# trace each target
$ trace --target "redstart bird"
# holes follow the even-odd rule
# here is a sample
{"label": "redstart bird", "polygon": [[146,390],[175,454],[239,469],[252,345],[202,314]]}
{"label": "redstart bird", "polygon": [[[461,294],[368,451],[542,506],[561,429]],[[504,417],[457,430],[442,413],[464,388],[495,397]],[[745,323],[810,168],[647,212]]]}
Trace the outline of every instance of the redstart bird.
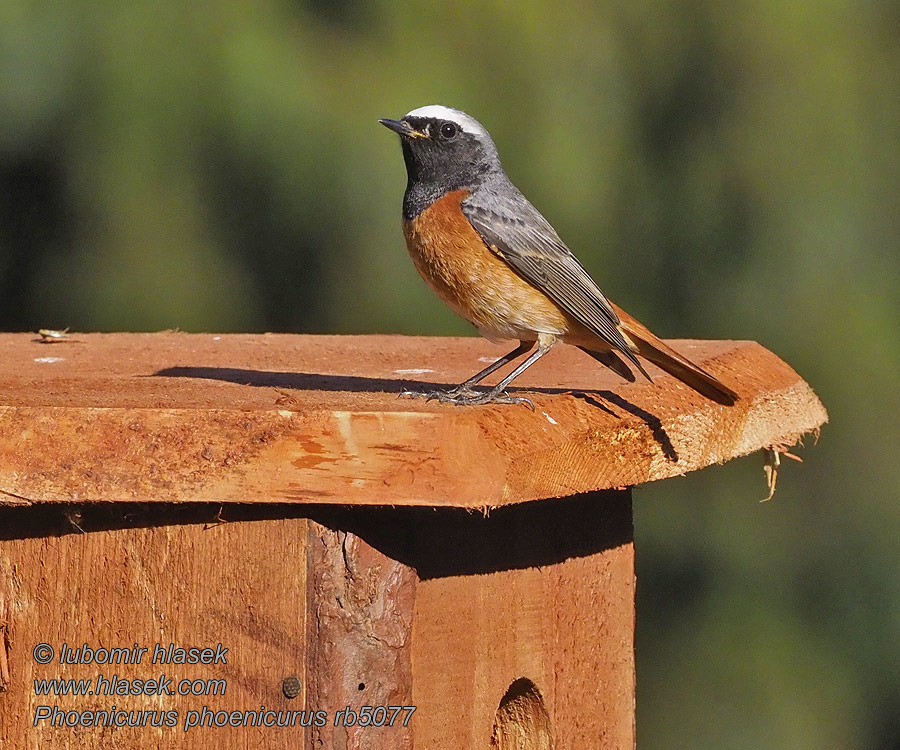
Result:
{"label": "redstart bird", "polygon": [[[524,403],[533,406],[528,399],[507,394],[506,387],[560,341],[577,346],[630,382],[636,380],[629,363],[650,379],[637,357],[641,356],[706,397],[723,404],[733,404],[738,396],[713,376],[671,348],[630,315],[611,303],[547,220],[529,202],[507,177],[490,134],[478,121],[461,111],[436,104],[412,110],[400,120],[382,119],[378,122],[400,135],[408,182],[403,201],[403,227],[408,249],[421,276],[446,304],[492,341],[518,339],[517,348],[453,389],[417,394],[455,404]],[[537,349],[489,391],[477,392],[472,387],[501,367],[528,353],[537,343]]]}

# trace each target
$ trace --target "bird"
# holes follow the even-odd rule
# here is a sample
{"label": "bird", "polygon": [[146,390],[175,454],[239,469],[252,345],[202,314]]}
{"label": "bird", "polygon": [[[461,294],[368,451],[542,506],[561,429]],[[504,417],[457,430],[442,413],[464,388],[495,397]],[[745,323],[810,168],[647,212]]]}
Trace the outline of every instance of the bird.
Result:
{"label": "bird", "polygon": [[[494,141],[482,124],[461,110],[441,105],[430,105],[414,109],[398,120],[383,118],[378,122],[399,135],[408,179],[402,206],[404,236],[413,263],[428,286],[456,313],[472,324],[490,341],[519,340],[517,347],[456,387],[421,393],[405,391],[404,395],[421,396],[452,404],[524,403],[534,409],[531,399],[506,392],[510,383],[560,342],[576,346],[631,383],[636,380],[632,367],[651,380],[639,357],[644,358],[712,401],[725,405],[735,404],[738,395],[720,380],[667,345],[642,324],[606,298],[593,278],[551,225],[512,183],[503,167]],[[477,390],[473,387],[497,370],[527,354],[526,358],[489,390]]]}

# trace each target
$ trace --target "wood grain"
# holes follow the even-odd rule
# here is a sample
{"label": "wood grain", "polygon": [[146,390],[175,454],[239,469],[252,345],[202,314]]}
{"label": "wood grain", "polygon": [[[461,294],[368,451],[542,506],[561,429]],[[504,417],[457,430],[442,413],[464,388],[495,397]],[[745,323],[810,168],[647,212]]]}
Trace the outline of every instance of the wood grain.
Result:
{"label": "wood grain", "polygon": [[[286,738],[303,737],[304,727],[273,729],[262,727],[196,727],[185,733],[183,726],[188,711],[255,711],[262,705],[277,711],[303,709],[303,698],[290,702],[281,692],[282,679],[289,674],[306,674],[306,519],[216,525],[211,529],[199,524],[101,530],[82,533],[73,527],[68,534],[0,541],[0,599],[8,614],[9,688],[0,695],[0,746],[25,750],[50,747],[115,749],[150,746],[195,748],[226,745],[233,748],[282,748]],[[131,679],[174,678],[171,688],[176,691],[180,679],[225,680],[212,688],[225,694],[201,696],[159,695],[35,695],[35,679],[90,679],[95,690],[97,677]],[[114,706],[126,711],[177,711],[177,727],[61,727],[44,720],[33,726],[38,705],[55,706],[64,711],[109,710]],[[76,648],[150,647],[139,664],[59,664],[62,643]],[[152,664],[154,644],[228,649],[225,664]],[[49,643],[57,653],[52,662],[41,666],[31,654],[38,643]]]}

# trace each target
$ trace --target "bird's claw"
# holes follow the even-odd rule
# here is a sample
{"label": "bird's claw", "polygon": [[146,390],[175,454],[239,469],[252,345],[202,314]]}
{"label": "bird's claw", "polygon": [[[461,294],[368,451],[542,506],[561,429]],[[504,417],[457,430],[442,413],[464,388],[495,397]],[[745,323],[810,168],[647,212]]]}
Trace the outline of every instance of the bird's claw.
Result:
{"label": "bird's claw", "polygon": [[448,390],[419,391],[405,390],[401,392],[400,397],[420,398],[424,398],[428,401],[437,400],[443,403],[453,403],[458,404],[467,403],[483,395],[467,387],[458,386]]}
{"label": "bird's claw", "polygon": [[482,405],[494,403],[503,404],[526,404],[532,411],[536,411],[532,401],[526,397],[511,396],[505,391],[494,393],[493,391],[479,392],[467,387],[458,386],[449,390],[438,390],[421,392],[405,390],[400,393],[401,397],[424,398],[428,401],[436,400],[442,403],[447,403],[455,405]]}

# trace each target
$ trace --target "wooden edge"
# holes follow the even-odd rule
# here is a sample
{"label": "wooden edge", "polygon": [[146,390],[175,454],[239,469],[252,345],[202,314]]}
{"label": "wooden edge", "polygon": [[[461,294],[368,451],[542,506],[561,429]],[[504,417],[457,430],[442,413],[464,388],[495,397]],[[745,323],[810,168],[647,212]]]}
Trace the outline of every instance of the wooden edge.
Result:
{"label": "wooden edge", "polygon": [[735,342],[733,347],[702,363],[739,392],[740,400],[732,407],[714,404],[668,376],[595,393],[546,392],[539,395],[534,412],[523,406],[458,407],[429,405],[407,411],[389,410],[257,410],[0,406],[0,504],[126,502],[277,502],[488,507],[634,485],[682,474],[769,447],[791,445],[826,422],[826,410],[806,383],[779,358],[754,342]]}

